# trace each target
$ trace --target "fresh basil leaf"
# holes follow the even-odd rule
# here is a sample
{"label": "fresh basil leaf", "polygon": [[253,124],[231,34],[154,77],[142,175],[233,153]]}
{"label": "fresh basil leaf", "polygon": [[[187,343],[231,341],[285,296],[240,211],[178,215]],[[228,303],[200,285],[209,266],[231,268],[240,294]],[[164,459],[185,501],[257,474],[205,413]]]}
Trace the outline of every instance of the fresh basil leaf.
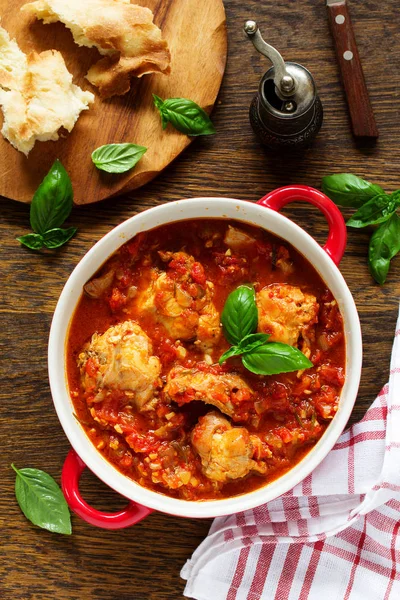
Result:
{"label": "fresh basil leaf", "polygon": [[400,190],[398,190],[390,194],[390,195],[392,202],[396,205],[397,209],[400,205]]}
{"label": "fresh basil leaf", "polygon": [[384,191],[380,186],[373,184],[354,175],[345,173],[328,176],[322,179],[322,189],[325,194],[336,203],[343,206],[358,208],[369,200],[378,195],[383,195]]}
{"label": "fresh basil leaf", "polygon": [[243,353],[239,346],[231,346],[226,352],[222,354],[219,360],[219,364],[221,364],[227,360],[229,358],[233,356],[237,356]]}
{"label": "fresh basil leaf", "polygon": [[256,329],[258,321],[258,312],[255,300],[255,295],[254,288],[248,285],[242,285],[233,291],[228,297],[225,303],[221,318],[224,330],[224,334],[229,343],[233,345],[239,344],[243,338],[251,333]]}
{"label": "fresh basil leaf", "polygon": [[31,233],[26,235],[16,238],[20,243],[33,250],[37,250],[43,247],[44,239],[43,241],[43,236],[40,234],[35,233]]}
{"label": "fresh basil leaf", "polygon": [[71,534],[71,524],[70,515],[67,503],[59,486],[51,476],[42,470],[29,468],[22,469],[18,469],[13,465],[11,465],[16,473],[15,492],[18,503],[25,516],[35,525],[53,532],[64,534]]}
{"label": "fresh basil leaf", "polygon": [[382,285],[385,283],[390,266],[390,259],[381,256],[381,257],[374,259],[369,258],[368,262],[370,270],[372,276],[378,284]]}
{"label": "fresh basil leaf", "polygon": [[260,346],[264,345],[268,340],[271,334],[258,333],[250,334],[244,337],[239,343],[239,347],[243,353],[249,352]]}
{"label": "fresh basil leaf", "polygon": [[233,346],[229,349],[221,356],[219,360],[219,364],[221,364],[226,360],[232,356],[237,356],[247,352],[249,352],[265,344],[270,336],[270,334],[257,333],[253,334],[250,334],[244,337],[237,346]]}
{"label": "fresh basil leaf", "polygon": [[48,231],[43,234],[43,242],[46,247],[50,249],[54,249],[59,247],[63,245],[71,239],[76,232],[78,228],[72,227],[65,229],[55,228]]}
{"label": "fresh basil leaf", "polygon": [[400,217],[395,213],[372,234],[370,241],[368,259],[370,270],[372,275],[377,282],[382,285],[385,281],[389,270],[391,260],[400,250]]}
{"label": "fresh basil leaf", "polygon": [[376,196],[367,202],[357,210],[347,222],[346,225],[355,228],[362,228],[370,225],[379,224],[388,220],[395,211],[398,205],[398,201],[391,196],[384,194],[382,195]]}
{"label": "fresh basil leaf", "polygon": [[277,342],[271,342],[255,349],[251,352],[247,353],[242,356],[243,365],[251,372],[262,375],[271,375],[305,369],[312,367],[313,365],[300,350],[289,345]]}
{"label": "fresh basil leaf", "polygon": [[191,100],[183,98],[172,98],[164,100],[153,94],[154,102],[160,113],[163,127],[164,130],[169,121],[174,128],[183,133],[190,136],[210,135],[215,133],[215,129],[207,113],[197,104]]}
{"label": "fresh basil leaf", "polygon": [[73,192],[70,179],[66,171],[60,161],[56,160],[36,191],[32,200],[30,211],[30,221],[32,229],[37,233],[42,234],[51,229],[60,227],[68,217],[72,209],[73,203]]}
{"label": "fresh basil leaf", "polygon": [[121,143],[117,144],[111,144],[100,146],[92,153],[91,157],[93,162],[98,169],[111,173],[123,173],[133,168],[147,151],[146,147],[141,146],[130,143]]}
{"label": "fresh basil leaf", "polygon": [[159,111],[161,117],[162,125],[163,130],[165,130],[167,126],[169,121],[166,110],[165,111],[164,105],[164,101],[159,97],[157,95],[153,94],[153,100],[156,107]]}
{"label": "fresh basil leaf", "polygon": [[153,93],[152,95],[155,106],[161,111],[162,111],[164,103],[164,102],[160,97]]}

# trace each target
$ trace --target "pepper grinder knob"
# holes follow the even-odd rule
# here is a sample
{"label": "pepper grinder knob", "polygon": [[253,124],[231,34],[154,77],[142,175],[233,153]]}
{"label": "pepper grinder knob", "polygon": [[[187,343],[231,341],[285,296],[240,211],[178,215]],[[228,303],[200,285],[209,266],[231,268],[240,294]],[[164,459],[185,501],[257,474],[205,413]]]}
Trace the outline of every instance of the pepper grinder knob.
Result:
{"label": "pepper grinder knob", "polygon": [[317,134],[322,124],[323,114],[322,104],[317,93],[315,82],[309,71],[297,63],[285,62],[279,52],[264,40],[256,22],[249,19],[244,26],[244,30],[258,52],[265,56],[272,62],[272,66],[261,79],[258,92],[253,101],[250,108],[250,121],[254,131],[265,145],[272,149],[304,148],[310,144]]}

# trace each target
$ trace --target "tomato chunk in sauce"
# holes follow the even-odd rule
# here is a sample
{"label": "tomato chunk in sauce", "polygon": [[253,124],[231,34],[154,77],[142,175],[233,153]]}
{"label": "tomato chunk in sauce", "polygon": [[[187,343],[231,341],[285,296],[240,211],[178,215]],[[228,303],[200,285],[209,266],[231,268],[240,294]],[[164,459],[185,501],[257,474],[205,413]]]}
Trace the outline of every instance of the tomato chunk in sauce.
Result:
{"label": "tomato chunk in sauce", "polygon": [[[279,477],[302,459],[322,435],[336,413],[345,376],[345,347],[342,318],[336,301],[314,268],[288,243],[262,229],[240,222],[217,219],[197,219],[165,225],[134,237],[120,248],[87,283],[70,324],[67,352],[67,367],[69,386],[77,417],[94,445],[118,470],[147,488],[177,498],[192,500],[219,499],[249,492]],[[219,366],[218,359],[230,346],[223,334],[220,318],[227,296],[241,284],[253,284],[258,311],[258,331],[270,334],[269,341],[279,341],[299,348],[314,365],[306,370],[268,376],[256,375],[245,369],[239,357],[232,357]]]}

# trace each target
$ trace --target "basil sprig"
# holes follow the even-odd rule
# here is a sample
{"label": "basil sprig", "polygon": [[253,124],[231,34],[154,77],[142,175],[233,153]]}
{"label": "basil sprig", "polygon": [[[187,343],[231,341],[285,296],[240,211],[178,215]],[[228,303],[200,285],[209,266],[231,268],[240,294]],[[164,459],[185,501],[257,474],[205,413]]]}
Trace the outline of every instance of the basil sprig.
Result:
{"label": "basil sprig", "polygon": [[13,465],[11,465],[16,473],[15,490],[16,498],[21,509],[24,514],[33,524],[50,531],[62,534],[71,534],[71,521],[68,506],[60,488],[54,479],[48,474],[42,470],[30,468],[18,469]]}
{"label": "basil sprig", "polygon": [[399,198],[394,197],[386,194],[376,196],[364,204],[363,204],[346,223],[348,227],[361,228],[371,225],[376,225],[384,222],[388,220],[396,210],[399,204]]}
{"label": "basil sprig", "polygon": [[231,346],[224,354],[220,357],[219,362],[221,364],[229,358],[233,356],[238,356],[243,354],[246,352],[250,352],[256,349],[265,344],[270,336],[269,334],[256,333],[246,336],[236,345]]}
{"label": "basil sprig", "polygon": [[59,160],[57,159],[52,166],[50,170],[41,183],[35,193],[31,204],[30,215],[30,221],[32,229],[37,233],[43,234],[49,230],[60,227],[69,216],[73,206],[73,192],[71,182],[67,172]]}
{"label": "basil sprig", "polygon": [[348,207],[358,208],[376,196],[384,194],[384,190],[379,186],[362,179],[352,174],[346,173],[342,174],[327,176],[322,179],[322,191],[337,204],[341,206]]}
{"label": "basil sprig", "polygon": [[232,356],[242,356],[242,364],[251,372],[262,375],[270,375],[309,368],[314,366],[301,351],[287,344],[275,342],[268,342],[270,335],[261,333],[252,333],[258,326],[258,311],[255,298],[254,287],[246,285],[242,285],[232,292],[227,299],[221,317],[225,337],[232,345],[219,359],[220,364]]}
{"label": "basil sprig", "polygon": [[33,250],[38,250],[42,248],[44,244],[43,236],[40,234],[34,233],[30,233],[20,237],[16,238],[20,243]]}
{"label": "basil sprig", "polygon": [[208,114],[197,104],[191,100],[183,98],[171,98],[163,100],[153,93],[154,103],[160,114],[163,130],[170,122],[174,128],[183,133],[189,136],[211,135],[215,133],[215,129]]}
{"label": "basil sprig", "polygon": [[270,342],[248,352],[244,352],[242,359],[243,365],[249,370],[254,373],[262,375],[271,375],[281,373],[290,372],[302,369],[306,369],[314,366],[311,362],[300,350],[287,344],[276,342]]}
{"label": "basil sprig", "polygon": [[322,178],[322,189],[335,203],[341,206],[352,207],[358,209],[347,222],[347,227],[362,228],[369,226],[374,226],[375,230],[370,239],[368,258],[368,264],[372,277],[381,285],[385,282],[389,269],[391,260],[400,252],[400,219],[397,214],[397,209],[400,205],[400,189],[391,194],[386,194],[381,187],[351,174],[338,174]]}
{"label": "basil sprig", "polygon": [[64,245],[78,230],[74,227],[62,230],[61,226],[70,214],[73,206],[73,192],[71,182],[68,174],[59,160],[56,160],[34,194],[30,208],[30,223],[34,232],[17,238],[20,243],[34,250],[38,250],[44,246],[48,248],[57,248]]}
{"label": "basil sprig", "polygon": [[370,240],[368,257],[371,273],[375,280],[381,285],[385,282],[389,269],[391,260],[400,250],[400,217],[395,213],[373,233]]}
{"label": "basil sprig", "polygon": [[46,231],[43,235],[43,241],[44,245],[48,248],[57,248],[61,246],[71,239],[76,232],[78,228],[72,227],[66,229],[56,228]]}
{"label": "basil sprig", "polygon": [[140,160],[147,150],[147,148],[142,146],[136,145],[132,143],[115,143],[101,146],[94,150],[91,156],[93,164],[99,169],[111,173],[123,173],[133,168]]}
{"label": "basil sprig", "polygon": [[253,287],[248,285],[241,285],[229,295],[225,303],[221,318],[224,330],[224,334],[229,343],[233,345],[237,344],[256,329],[258,321],[258,312],[255,300],[255,292]]}

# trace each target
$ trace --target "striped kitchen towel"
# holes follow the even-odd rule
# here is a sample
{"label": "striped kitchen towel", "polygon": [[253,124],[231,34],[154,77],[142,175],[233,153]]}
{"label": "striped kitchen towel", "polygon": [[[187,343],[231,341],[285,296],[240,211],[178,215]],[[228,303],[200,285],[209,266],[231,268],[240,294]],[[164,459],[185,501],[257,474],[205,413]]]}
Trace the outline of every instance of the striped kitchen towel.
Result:
{"label": "striped kitchen towel", "polygon": [[316,470],[292,490],[274,501],[249,511],[215,519],[207,537],[182,569],[181,576],[187,580],[184,596],[200,600],[400,600],[400,320],[399,316],[392,353],[389,383],[382,390],[362,420],[343,433],[334,448]]}

